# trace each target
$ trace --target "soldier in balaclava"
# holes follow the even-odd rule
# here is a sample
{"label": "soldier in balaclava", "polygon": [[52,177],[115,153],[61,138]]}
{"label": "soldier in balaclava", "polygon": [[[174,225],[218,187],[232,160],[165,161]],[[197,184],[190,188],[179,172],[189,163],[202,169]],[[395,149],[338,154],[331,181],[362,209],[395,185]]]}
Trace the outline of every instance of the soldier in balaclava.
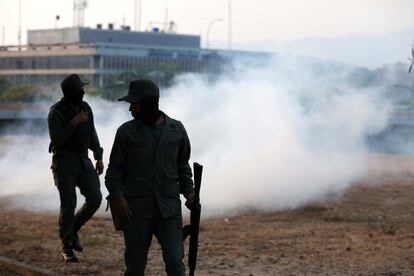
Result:
{"label": "soldier in balaclava", "polygon": [[[79,230],[93,215],[101,204],[102,197],[98,175],[103,173],[104,166],[102,160],[103,150],[100,144],[94,124],[93,114],[90,106],[83,100],[84,92],[83,88],[87,83],[81,81],[80,77],[74,73],[64,78],[60,84],[64,97],[51,107],[48,117],[50,140],[49,152],[53,153],[51,169],[53,173],[55,185],[58,190],[60,198],[59,235],[62,242],[62,255],[64,260],[68,262],[79,262],[73,250],[79,251],[83,250],[79,237]],[[75,210],[77,201],[76,194],[76,186],[85,198],[85,202],[75,215]],[[88,150],[92,151],[96,163],[94,167],[88,156]]]}

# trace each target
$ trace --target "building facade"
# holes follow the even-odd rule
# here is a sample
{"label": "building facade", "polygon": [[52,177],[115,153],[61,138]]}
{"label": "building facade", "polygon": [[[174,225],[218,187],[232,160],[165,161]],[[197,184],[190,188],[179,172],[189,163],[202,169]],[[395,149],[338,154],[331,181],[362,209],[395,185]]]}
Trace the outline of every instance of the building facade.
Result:
{"label": "building facade", "polygon": [[0,76],[4,76],[14,84],[22,84],[39,85],[53,89],[57,87],[64,76],[75,72],[90,81],[92,87],[102,88],[116,81],[116,76],[122,73],[144,72],[153,76],[159,82],[163,83],[168,73],[178,74],[187,72],[206,73],[220,73],[230,58],[235,55],[265,55],[267,54],[202,49],[200,45],[200,36],[175,34],[155,32],[134,32],[127,29],[120,30],[106,29],[95,29],[79,27],[72,28],[28,31],[28,38],[27,45],[23,47],[14,46],[0,48]]}

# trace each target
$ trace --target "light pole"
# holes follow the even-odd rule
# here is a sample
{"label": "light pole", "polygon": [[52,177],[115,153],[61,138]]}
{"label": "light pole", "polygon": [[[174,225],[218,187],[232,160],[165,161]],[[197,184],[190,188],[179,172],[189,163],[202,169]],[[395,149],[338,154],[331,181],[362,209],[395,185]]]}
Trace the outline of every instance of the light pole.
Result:
{"label": "light pole", "polygon": [[22,2],[23,1],[19,0],[19,11],[18,18],[19,22],[18,31],[18,38],[19,52],[21,49],[21,25],[22,17],[21,19],[22,11]]}
{"label": "light pole", "polygon": [[213,24],[219,22],[223,20],[222,18],[219,18],[212,20],[209,24],[207,28],[206,37],[206,49],[210,48],[209,47],[209,33],[211,28]]}
{"label": "light pole", "polygon": [[134,27],[135,31],[140,31],[141,27],[141,9],[142,5],[141,4],[141,0],[135,0],[134,15]]}
{"label": "light pole", "polygon": [[228,50],[231,50],[232,32],[232,4],[231,0],[229,0],[228,7]]}

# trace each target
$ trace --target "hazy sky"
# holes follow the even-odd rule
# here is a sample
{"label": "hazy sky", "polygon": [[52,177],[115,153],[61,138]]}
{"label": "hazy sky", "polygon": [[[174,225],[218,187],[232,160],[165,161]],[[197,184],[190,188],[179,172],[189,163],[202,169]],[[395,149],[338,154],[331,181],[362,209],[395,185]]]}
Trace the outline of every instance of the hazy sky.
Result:
{"label": "hazy sky", "polygon": [[[293,40],[308,37],[332,37],[353,34],[375,34],[404,29],[414,26],[414,0],[253,0],[232,0],[232,38],[235,43],[241,43],[268,40]],[[213,25],[210,32],[210,40],[226,41],[228,36],[228,0],[141,0],[142,6],[142,28],[146,27],[150,21],[164,21],[166,8],[168,5],[168,19],[177,22],[179,33],[200,34],[204,38],[209,22],[220,17],[224,20]],[[53,28],[55,24],[55,17],[58,13],[61,18],[58,27],[71,26],[73,21],[72,0],[22,0],[22,35],[24,44],[27,29]],[[93,27],[98,23],[102,23],[106,26],[108,22],[114,22],[116,27],[124,22],[134,27],[134,0],[89,0],[89,5],[85,12],[85,25]],[[17,44],[18,8],[19,0],[0,0],[0,22],[2,42],[5,29],[5,44]]]}

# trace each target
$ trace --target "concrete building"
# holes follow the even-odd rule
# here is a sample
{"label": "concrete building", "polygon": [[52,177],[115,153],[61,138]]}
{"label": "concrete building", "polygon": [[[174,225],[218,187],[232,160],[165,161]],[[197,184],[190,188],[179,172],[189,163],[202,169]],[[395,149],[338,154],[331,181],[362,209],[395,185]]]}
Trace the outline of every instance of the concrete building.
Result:
{"label": "concrete building", "polygon": [[65,75],[76,73],[90,81],[92,87],[102,88],[114,81],[114,76],[123,72],[150,72],[158,82],[163,83],[165,79],[165,69],[171,70],[175,73],[189,72],[210,73],[217,73],[221,71],[230,57],[234,55],[265,55],[260,53],[236,52],[202,49],[200,45],[200,36],[194,35],[184,35],[168,33],[162,33],[156,30],[152,32],[134,32],[125,27],[120,30],[114,30],[111,23],[107,29],[103,29],[99,24],[96,29],[80,27],[28,31],[28,42],[24,47],[6,47],[0,48],[0,76],[6,76],[12,83],[23,84],[40,85],[45,89],[48,85],[52,89],[56,88]]}

